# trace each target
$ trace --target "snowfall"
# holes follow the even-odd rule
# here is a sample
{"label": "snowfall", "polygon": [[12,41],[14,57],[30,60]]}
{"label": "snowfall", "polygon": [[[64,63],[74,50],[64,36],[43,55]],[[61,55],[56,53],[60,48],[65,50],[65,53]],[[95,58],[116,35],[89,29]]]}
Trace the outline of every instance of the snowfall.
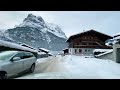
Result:
{"label": "snowfall", "polygon": [[82,56],[70,55],[60,56],[62,55],[58,55],[56,56],[51,56],[47,58],[42,58],[37,60],[36,64],[36,68],[34,72],[35,73],[25,75],[21,77],[15,78],[18,79],[120,79],[120,64],[110,60],[105,60],[99,59],[89,56]]}

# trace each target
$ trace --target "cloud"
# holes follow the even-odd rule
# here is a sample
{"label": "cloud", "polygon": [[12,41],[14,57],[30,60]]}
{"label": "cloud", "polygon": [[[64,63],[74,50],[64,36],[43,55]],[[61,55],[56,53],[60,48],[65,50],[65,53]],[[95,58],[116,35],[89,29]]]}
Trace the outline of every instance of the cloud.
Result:
{"label": "cloud", "polygon": [[0,24],[1,28],[8,29],[8,28],[12,28],[16,25],[19,25],[21,22],[22,24],[22,22],[24,19],[25,17],[26,19],[27,15],[31,13],[37,16],[42,16],[45,21],[50,22],[50,23],[55,22],[55,16],[51,13],[44,11],[0,11],[0,17],[3,17],[1,18],[0,19]]}
{"label": "cloud", "polygon": [[56,17],[52,12],[48,11],[17,11],[17,12],[27,16],[29,14],[33,14],[37,16],[41,16],[44,20],[49,22],[52,23],[50,22],[55,22],[55,19]]}
{"label": "cloud", "polygon": [[53,23],[58,25],[62,28],[63,32],[65,32],[68,37],[73,34],[76,34],[83,31],[83,30],[87,30],[94,29],[101,32],[112,35],[113,34],[119,32],[120,26],[120,11],[0,11],[0,28],[12,28],[16,25],[20,25],[18,24],[22,23],[23,19],[27,17],[27,15],[31,13],[37,16],[41,16],[45,21],[49,23]]}

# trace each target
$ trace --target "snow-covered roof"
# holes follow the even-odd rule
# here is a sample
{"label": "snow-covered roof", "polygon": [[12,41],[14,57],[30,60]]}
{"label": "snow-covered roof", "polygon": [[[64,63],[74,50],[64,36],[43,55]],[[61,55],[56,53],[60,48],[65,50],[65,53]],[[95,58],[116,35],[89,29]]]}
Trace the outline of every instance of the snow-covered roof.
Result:
{"label": "snow-covered roof", "polygon": [[33,52],[37,53],[37,51],[23,46],[13,43],[1,40],[0,41],[0,46],[3,46],[13,48],[23,50]]}
{"label": "snow-covered roof", "polygon": [[49,52],[49,50],[44,48],[38,48],[44,51]]}
{"label": "snow-covered roof", "polygon": [[119,33],[114,34],[114,36],[116,36],[120,35],[120,31]]}
{"label": "snow-covered roof", "polygon": [[65,52],[61,51],[51,51],[49,52],[53,55],[63,54]]}
{"label": "snow-covered roof", "polygon": [[102,53],[98,55],[96,55],[97,57],[100,56],[113,52],[113,49],[110,50],[104,53]]}
{"label": "snow-covered roof", "polygon": [[19,45],[23,46],[36,50],[35,48],[24,43],[23,43]]}
{"label": "snow-covered roof", "polygon": [[72,35],[65,41],[68,42],[69,42],[69,40],[76,37],[86,33],[90,32],[94,33],[93,32],[99,35],[105,36],[104,39],[106,36],[106,39],[112,39],[113,37],[103,33],[99,32],[95,30],[91,29],[91,30],[84,31],[80,33]]}
{"label": "snow-covered roof", "polygon": [[62,49],[65,50],[69,48],[64,48],[66,49]]}
{"label": "snow-covered roof", "polygon": [[116,36],[118,37],[114,37],[114,40],[120,39],[120,36]]}
{"label": "snow-covered roof", "polygon": [[[38,55],[42,55],[43,53],[43,55],[47,53],[44,52],[38,52]],[[48,53],[48,54],[53,56],[53,54],[52,53]]]}
{"label": "snow-covered roof", "polygon": [[38,52],[39,55],[43,54],[47,54],[44,52]]}
{"label": "snow-covered roof", "polygon": [[111,49],[96,49],[92,52],[106,52],[110,50],[113,50]]}

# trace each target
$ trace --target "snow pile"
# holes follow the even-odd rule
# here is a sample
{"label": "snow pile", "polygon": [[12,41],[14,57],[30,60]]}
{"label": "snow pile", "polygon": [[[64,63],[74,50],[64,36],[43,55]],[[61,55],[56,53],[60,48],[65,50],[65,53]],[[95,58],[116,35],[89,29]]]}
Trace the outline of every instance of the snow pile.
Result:
{"label": "snow pile", "polygon": [[120,71],[120,66],[119,64],[114,62],[110,60],[105,60],[93,58],[84,58],[84,55],[83,57],[77,56],[67,56],[66,60],[65,58],[67,69],[68,67],[68,71],[72,73],[76,73],[80,75],[81,76],[80,74],[83,74],[89,77],[92,76],[92,78],[120,78],[120,74],[119,69]]}
{"label": "snow pile", "polygon": [[100,54],[95,56],[100,56],[110,53],[114,52],[113,51],[113,49],[110,50],[104,53],[102,53]]}
{"label": "snow pile", "polygon": [[92,52],[106,52],[112,49],[96,49]]}
{"label": "snow pile", "polygon": [[[48,57],[43,58],[37,59],[36,64],[38,64],[42,62],[46,62],[48,59]],[[50,57],[49,56],[49,58],[50,58]]]}
{"label": "snow pile", "polygon": [[64,54],[64,52],[62,51],[50,51],[51,54],[54,55]]}

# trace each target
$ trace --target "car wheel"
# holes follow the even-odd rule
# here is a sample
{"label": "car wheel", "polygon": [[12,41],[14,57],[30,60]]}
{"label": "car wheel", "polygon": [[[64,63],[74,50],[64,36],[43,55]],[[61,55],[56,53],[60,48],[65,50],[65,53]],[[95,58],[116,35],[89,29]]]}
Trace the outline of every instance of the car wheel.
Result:
{"label": "car wheel", "polygon": [[32,64],[31,68],[30,69],[30,73],[33,73],[35,69],[35,64]]}
{"label": "car wheel", "polygon": [[0,79],[6,79],[6,77],[5,73],[0,73]]}

